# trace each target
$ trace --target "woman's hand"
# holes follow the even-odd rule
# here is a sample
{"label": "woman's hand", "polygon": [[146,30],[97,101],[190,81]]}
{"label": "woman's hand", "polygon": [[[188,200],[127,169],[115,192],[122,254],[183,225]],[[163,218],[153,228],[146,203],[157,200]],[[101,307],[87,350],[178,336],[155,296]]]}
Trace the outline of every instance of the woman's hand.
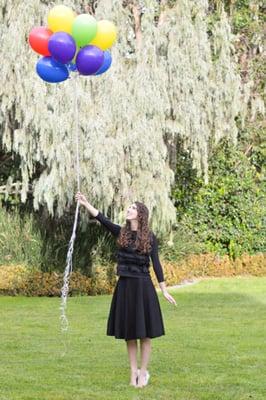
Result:
{"label": "woman's hand", "polygon": [[85,196],[79,192],[77,192],[75,196],[76,201],[79,201],[80,204],[85,206],[89,203],[88,202]]}
{"label": "woman's hand", "polygon": [[163,294],[166,299],[171,303],[173,303],[176,307],[177,305],[177,304],[174,298],[166,291],[164,291]]}

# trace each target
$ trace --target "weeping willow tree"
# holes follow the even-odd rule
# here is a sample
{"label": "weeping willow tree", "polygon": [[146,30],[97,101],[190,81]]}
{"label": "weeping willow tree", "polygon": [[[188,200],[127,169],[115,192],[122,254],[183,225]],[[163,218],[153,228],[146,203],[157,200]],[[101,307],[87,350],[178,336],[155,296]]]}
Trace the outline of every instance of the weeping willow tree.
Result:
{"label": "weeping willow tree", "polygon": [[[50,214],[60,216],[73,203],[76,189],[74,121],[78,117],[80,143],[81,191],[86,194],[89,201],[105,213],[111,206],[113,219],[121,223],[124,219],[124,208],[134,200],[144,201],[151,213],[152,228],[166,233],[175,221],[175,209],[170,198],[171,187],[174,182],[175,165],[170,163],[169,148],[175,145],[177,138],[182,138],[184,145],[192,154],[193,166],[208,182],[208,153],[224,136],[236,143],[237,139],[236,117],[244,117],[249,98],[248,85],[243,88],[236,66],[231,30],[226,13],[222,11],[212,30],[212,35],[208,35],[208,0],[159,1],[155,0],[135,1],[107,0],[91,1],[87,7],[82,1],[63,1],[78,12],[94,12],[97,20],[105,18],[113,21],[118,26],[118,42],[112,49],[113,65],[107,73],[98,77],[79,77],[77,81],[78,105],[78,116],[74,113],[73,102],[74,79],[56,85],[46,84],[35,74],[35,65],[37,58],[27,44],[28,33],[32,27],[46,24],[47,11],[53,6],[46,1],[30,0],[26,2],[1,0],[1,22],[2,54],[1,81],[6,83],[1,86],[1,127],[2,145],[6,150],[19,154],[21,161],[21,201],[25,203],[30,186],[33,193],[35,210],[42,204],[47,206]],[[37,164],[41,172],[34,178]]]}

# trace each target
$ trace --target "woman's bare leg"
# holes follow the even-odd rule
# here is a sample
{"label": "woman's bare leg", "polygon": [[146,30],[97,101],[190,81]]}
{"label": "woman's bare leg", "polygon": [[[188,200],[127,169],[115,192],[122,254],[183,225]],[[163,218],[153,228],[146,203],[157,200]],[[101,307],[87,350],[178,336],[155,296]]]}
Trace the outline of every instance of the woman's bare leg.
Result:
{"label": "woman's bare leg", "polygon": [[137,340],[136,339],[132,340],[126,340],[128,353],[130,364],[131,372],[131,376],[130,385],[136,386],[137,370]]}
{"label": "woman's bare leg", "polygon": [[149,338],[143,338],[145,339],[140,339],[141,355],[141,364],[140,375],[138,381],[137,387],[142,387],[145,383],[146,373],[150,357],[151,351],[151,339]]}

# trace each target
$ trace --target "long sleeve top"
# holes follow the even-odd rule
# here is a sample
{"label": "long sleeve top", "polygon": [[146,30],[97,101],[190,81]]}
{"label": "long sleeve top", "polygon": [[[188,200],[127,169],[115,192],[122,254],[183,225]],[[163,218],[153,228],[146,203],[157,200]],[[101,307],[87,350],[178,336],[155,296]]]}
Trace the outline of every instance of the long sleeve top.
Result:
{"label": "long sleeve top", "polygon": [[[145,265],[146,267],[144,275],[136,266],[134,270],[134,264],[137,266],[139,263],[139,256],[136,251],[130,250],[129,256],[131,268],[123,269],[122,262],[118,261],[117,272],[116,274],[121,276],[138,277],[142,277],[145,275],[149,275],[149,258],[151,258],[154,270],[157,280],[159,283],[164,281],[164,275],[162,267],[159,259],[158,250],[158,242],[156,237],[154,233],[152,233],[153,237],[152,248],[150,252],[146,257],[147,262]],[[104,214],[99,211],[95,218],[109,231],[116,237],[120,234],[121,226],[110,221]],[[137,231],[132,231],[133,236]]]}

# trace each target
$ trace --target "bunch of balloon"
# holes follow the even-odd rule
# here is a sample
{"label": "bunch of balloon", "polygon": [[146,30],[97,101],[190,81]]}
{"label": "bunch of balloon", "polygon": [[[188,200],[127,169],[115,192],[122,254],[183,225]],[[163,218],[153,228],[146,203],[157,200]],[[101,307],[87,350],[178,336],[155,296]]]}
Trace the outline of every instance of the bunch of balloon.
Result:
{"label": "bunch of balloon", "polygon": [[36,65],[36,71],[40,78],[49,83],[58,83],[67,80],[71,72],[83,75],[99,75],[105,72],[110,68],[112,61],[112,57],[109,50],[116,40],[117,34],[116,26],[110,21],[106,20],[97,21],[92,15],[86,14],[76,15],[69,7],[62,5],[57,5],[51,9],[48,15],[48,26],[35,27],[31,31],[29,37],[29,44],[34,51],[43,56],[38,61]]}
{"label": "bunch of balloon", "polygon": [[[31,30],[29,37],[29,43],[34,51],[43,56],[38,61],[36,65],[36,71],[39,77],[46,82],[53,83],[57,83],[65,81],[72,72],[77,78],[81,75],[100,75],[107,71],[110,67],[112,62],[112,57],[109,50],[116,40],[117,30],[114,24],[107,20],[101,20],[97,22],[95,18],[91,15],[87,14],[76,15],[70,8],[63,5],[57,5],[51,9],[48,15],[48,26],[36,27]],[[61,289],[61,331],[67,331],[68,327],[68,320],[66,314],[66,310],[67,298],[69,290],[69,278],[72,271],[72,259],[78,216],[79,206],[79,202],[77,202],[73,229],[67,252],[66,266],[63,279],[63,285]],[[77,183],[77,190],[80,191],[79,145],[78,112],[78,103],[76,79],[74,79],[73,103],[74,107],[73,114],[74,129],[76,140],[76,161]]]}

